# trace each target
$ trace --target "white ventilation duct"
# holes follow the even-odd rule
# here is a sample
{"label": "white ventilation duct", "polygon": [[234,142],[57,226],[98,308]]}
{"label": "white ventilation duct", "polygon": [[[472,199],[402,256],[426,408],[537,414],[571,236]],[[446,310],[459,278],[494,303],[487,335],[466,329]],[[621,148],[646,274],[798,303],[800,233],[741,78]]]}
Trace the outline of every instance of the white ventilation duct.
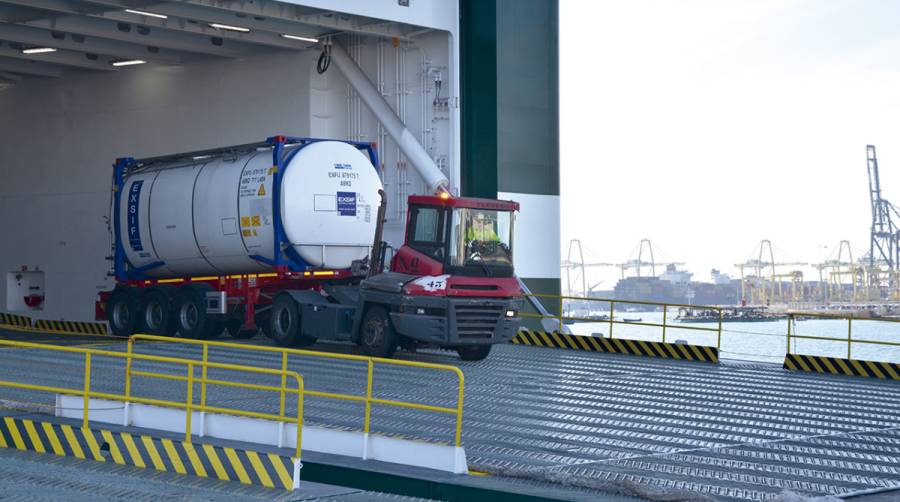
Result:
{"label": "white ventilation duct", "polygon": [[377,90],[375,86],[341,46],[336,43],[331,43],[330,52],[332,60],[354,89],[360,96],[388,133],[424,180],[429,189],[434,192],[448,191],[449,182],[447,178],[398,116]]}

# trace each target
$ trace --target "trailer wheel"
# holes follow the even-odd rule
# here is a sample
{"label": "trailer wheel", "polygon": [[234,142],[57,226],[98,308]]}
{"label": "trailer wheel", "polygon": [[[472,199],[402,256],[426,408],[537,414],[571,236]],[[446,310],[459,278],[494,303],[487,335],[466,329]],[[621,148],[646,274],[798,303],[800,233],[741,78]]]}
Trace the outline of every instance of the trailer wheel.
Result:
{"label": "trailer wheel", "polygon": [[390,319],[388,312],[384,307],[378,306],[372,306],[366,312],[361,324],[360,342],[364,353],[370,356],[389,358],[392,357],[396,350],[399,342],[398,337]]}
{"label": "trailer wheel", "polygon": [[289,347],[294,345],[300,336],[300,326],[301,322],[299,309],[296,301],[287,294],[281,293],[275,297],[272,306],[269,320],[271,337],[276,344],[282,347]]}
{"label": "trailer wheel", "polygon": [[127,287],[116,288],[107,299],[106,310],[108,316],[110,328],[114,336],[127,337],[136,332],[139,325],[140,313],[140,294],[135,288]]}
{"label": "trailer wheel", "polygon": [[183,337],[197,339],[207,339],[211,337],[216,328],[217,320],[206,313],[205,288],[184,287],[177,293],[175,301],[178,330]]}
{"label": "trailer wheel", "polygon": [[491,351],[492,345],[478,345],[476,346],[459,347],[456,349],[461,359],[465,361],[480,361],[485,359]]}
{"label": "trailer wheel", "polygon": [[140,330],[152,335],[161,336],[173,336],[178,328],[175,317],[171,307],[172,299],[172,291],[167,288],[158,288],[154,287],[146,291],[141,299],[139,311],[140,317]]}

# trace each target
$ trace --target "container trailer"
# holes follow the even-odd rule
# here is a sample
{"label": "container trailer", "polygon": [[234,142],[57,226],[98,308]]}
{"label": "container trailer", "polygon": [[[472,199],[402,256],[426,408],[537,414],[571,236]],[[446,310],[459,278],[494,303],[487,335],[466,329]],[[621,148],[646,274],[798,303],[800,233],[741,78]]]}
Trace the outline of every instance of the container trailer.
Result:
{"label": "container trailer", "polygon": [[404,244],[392,254],[389,270],[384,269],[388,246],[382,240],[386,199],[379,174],[376,148],[370,143],[277,136],[263,142],[145,159],[121,158],[114,165],[112,223],[115,290],[100,293],[97,306],[98,318],[108,319],[112,333],[122,336],[138,333],[208,339],[227,331],[234,338],[250,338],[260,329],[280,346],[308,346],[320,339],[356,342],[367,355],[390,357],[398,347],[436,346],[456,350],[463,360],[480,360],[487,356],[493,344],[508,342],[518,329],[522,292],[512,264],[512,238],[517,202],[452,196],[441,188],[433,195],[409,196]]}

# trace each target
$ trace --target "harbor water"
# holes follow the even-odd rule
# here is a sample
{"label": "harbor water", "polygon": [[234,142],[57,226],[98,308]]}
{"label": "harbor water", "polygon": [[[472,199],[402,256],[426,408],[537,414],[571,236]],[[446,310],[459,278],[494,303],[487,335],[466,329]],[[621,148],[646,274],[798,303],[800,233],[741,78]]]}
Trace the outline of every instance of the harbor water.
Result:
{"label": "harbor water", "polygon": [[[848,321],[840,319],[810,319],[796,320],[791,324],[791,353],[847,358],[849,350],[852,359],[900,363],[900,346],[893,346],[868,343],[873,342],[900,343],[900,323],[859,319],[852,320],[852,342],[848,344]],[[770,321],[748,322],[722,322],[720,358],[781,363],[787,350],[788,319]],[[628,320],[651,324],[663,324],[663,312],[616,312],[612,326],[608,321],[580,322],[566,325],[573,334],[588,336],[608,336],[611,327],[613,338],[634,339],[653,341],[662,341],[662,328],[658,326],[647,326],[618,322]],[[674,342],[681,340],[691,344],[717,346],[717,323],[705,323],[681,322],[675,319],[677,312],[671,310],[667,312],[665,342]],[[833,338],[837,340],[814,340],[794,338],[795,335],[810,337]],[[593,315],[609,316],[609,311],[594,311]],[[710,331],[700,331],[692,328],[702,328]]]}

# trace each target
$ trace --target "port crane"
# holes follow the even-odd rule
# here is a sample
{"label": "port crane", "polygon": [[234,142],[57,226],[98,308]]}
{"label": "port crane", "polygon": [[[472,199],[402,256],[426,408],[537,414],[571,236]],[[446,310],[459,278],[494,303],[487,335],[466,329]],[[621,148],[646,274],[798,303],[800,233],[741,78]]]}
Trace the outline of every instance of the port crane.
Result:
{"label": "port crane", "polygon": [[[669,265],[684,266],[684,262],[662,262],[658,263],[655,261],[652,242],[648,239],[642,239],[637,248],[637,256],[623,263],[619,264],[622,279],[626,279],[627,271],[632,269],[636,271],[636,277],[641,277],[643,267],[650,267],[651,276],[657,277],[656,268],[657,265],[664,267]],[[649,261],[644,260],[644,256],[645,248]]]}
{"label": "port crane", "polygon": [[785,300],[786,298],[782,289],[782,279],[788,279],[791,284],[791,301],[799,300],[802,296],[803,276],[802,271],[796,270],[783,274],[776,273],[776,267],[799,266],[808,266],[806,262],[775,262],[772,242],[767,239],[763,239],[746,262],[734,265],[740,270],[741,280],[741,295],[742,303],[762,305]]}
{"label": "port crane", "polygon": [[849,240],[841,240],[837,247],[837,252],[823,262],[814,265],[819,275],[819,291],[816,299],[830,301],[864,301],[869,299],[869,290],[868,275],[862,263],[854,261],[852,249]]}
{"label": "port crane", "polygon": [[867,274],[869,286],[878,289],[879,296],[893,298],[900,282],[900,275],[897,270],[900,265],[900,232],[895,221],[900,218],[896,207],[886,199],[882,195],[876,149],[874,145],[867,145],[867,167],[871,208],[870,247],[868,254]]}
{"label": "port crane", "polygon": [[579,239],[571,239],[569,243],[567,259],[562,261],[561,266],[565,271],[567,290],[568,295],[573,296],[587,297],[602,281],[588,287],[586,271],[587,268],[604,267],[611,267],[618,266],[618,264],[601,262],[586,263],[584,257],[584,249]]}

